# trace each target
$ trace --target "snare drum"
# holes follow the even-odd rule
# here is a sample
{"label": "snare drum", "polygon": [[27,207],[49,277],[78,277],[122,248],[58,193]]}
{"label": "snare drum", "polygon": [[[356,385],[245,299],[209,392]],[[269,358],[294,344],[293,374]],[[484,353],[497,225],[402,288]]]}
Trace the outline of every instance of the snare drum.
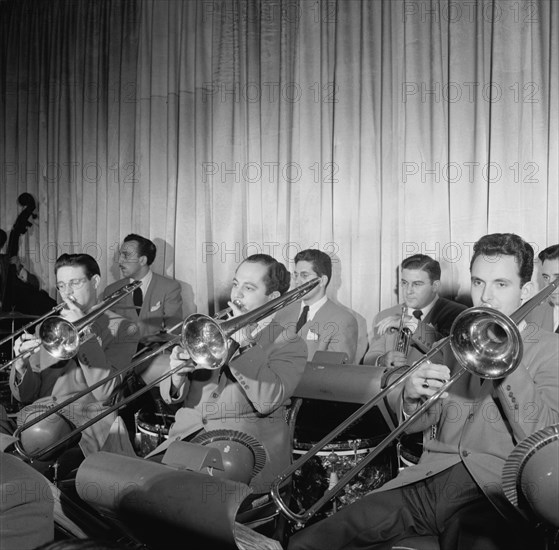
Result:
{"label": "snare drum", "polygon": [[162,442],[168,438],[169,430],[175,419],[174,414],[162,414],[159,412],[140,410],[136,415],[136,434],[135,449],[138,456],[144,457],[158,447]]}

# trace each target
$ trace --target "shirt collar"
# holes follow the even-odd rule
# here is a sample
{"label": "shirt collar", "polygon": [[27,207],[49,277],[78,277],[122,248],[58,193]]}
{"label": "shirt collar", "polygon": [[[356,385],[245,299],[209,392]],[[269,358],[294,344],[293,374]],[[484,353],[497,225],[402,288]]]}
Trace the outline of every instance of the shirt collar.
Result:
{"label": "shirt collar", "polygon": [[301,313],[305,306],[308,306],[309,308],[307,315],[307,321],[312,320],[319,309],[325,304],[327,300],[327,296],[325,294],[321,299],[311,305],[307,304],[302,299],[300,311]]}
{"label": "shirt collar", "polygon": [[153,273],[150,268],[147,273],[144,277],[140,279],[136,279],[130,278],[130,281],[133,282],[137,280],[141,281],[141,289],[144,296],[145,296],[148,289],[150,283],[153,277]]}
{"label": "shirt collar", "polygon": [[[422,308],[421,307],[422,315],[422,320],[424,320],[429,312],[432,310],[435,304],[438,299],[438,296],[436,296],[431,303]],[[407,313],[409,316],[413,316],[413,311],[417,310],[415,309],[417,308],[412,308],[406,305],[407,309]]]}

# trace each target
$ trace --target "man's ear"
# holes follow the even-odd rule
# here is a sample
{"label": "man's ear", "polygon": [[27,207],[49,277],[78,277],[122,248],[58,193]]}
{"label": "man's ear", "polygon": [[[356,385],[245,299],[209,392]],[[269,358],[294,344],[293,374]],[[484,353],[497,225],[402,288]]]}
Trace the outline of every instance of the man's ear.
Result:
{"label": "man's ear", "polygon": [[523,303],[527,301],[533,294],[534,285],[533,285],[532,281],[529,281],[522,286],[521,291],[521,302]]}
{"label": "man's ear", "polygon": [[143,255],[139,257],[139,262],[142,267],[146,265],[147,265],[147,257],[144,255]]}
{"label": "man's ear", "polygon": [[280,295],[279,291],[274,291],[268,295],[268,301],[270,301],[274,299],[279,297]]}
{"label": "man's ear", "polygon": [[93,285],[96,291],[98,289],[100,282],[101,279],[99,275],[95,274],[96,275],[93,275],[91,279],[93,283]]}
{"label": "man's ear", "polygon": [[435,280],[433,283],[433,287],[434,291],[438,293],[441,285],[441,281],[439,280]]}
{"label": "man's ear", "polygon": [[328,283],[328,277],[325,275],[324,275],[319,278],[321,279],[320,286],[321,286],[325,288],[327,288],[326,287]]}

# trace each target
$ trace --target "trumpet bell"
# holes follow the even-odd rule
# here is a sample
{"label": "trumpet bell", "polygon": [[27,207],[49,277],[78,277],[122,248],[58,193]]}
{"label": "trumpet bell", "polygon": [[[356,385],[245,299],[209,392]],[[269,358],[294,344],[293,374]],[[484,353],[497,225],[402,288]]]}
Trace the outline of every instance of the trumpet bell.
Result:
{"label": "trumpet bell", "polygon": [[53,357],[63,360],[72,358],[78,351],[80,344],[80,336],[74,325],[61,317],[56,316],[45,319],[39,330],[39,336],[43,347]]}
{"label": "trumpet bell", "polygon": [[453,352],[460,364],[471,373],[486,379],[497,379],[502,378],[517,368],[521,360],[523,352],[522,338],[516,325],[509,317],[499,311],[484,307],[473,307],[461,313],[455,320],[451,330],[450,345]]}
{"label": "trumpet bell", "polygon": [[181,331],[181,338],[182,344],[188,351],[193,361],[200,367],[210,369],[216,369],[220,367],[226,359],[228,352],[227,336],[216,321],[210,317],[203,314],[192,314],[184,322]]}

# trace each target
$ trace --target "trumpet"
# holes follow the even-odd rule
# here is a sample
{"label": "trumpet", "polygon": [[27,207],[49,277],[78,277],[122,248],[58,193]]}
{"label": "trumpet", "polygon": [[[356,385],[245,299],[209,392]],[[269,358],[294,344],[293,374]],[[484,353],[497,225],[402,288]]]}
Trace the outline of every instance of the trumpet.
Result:
{"label": "trumpet", "polygon": [[[138,358],[125,368],[103,379],[35,417],[18,428],[14,434],[17,440],[14,444],[17,452],[26,459],[33,460],[48,455],[100,420],[156,386],[183,368],[183,363],[158,377],[121,401],[110,406],[96,416],[67,434],[57,441],[38,451],[28,452],[22,442],[22,435],[25,431],[53,415],[69,405],[110,381],[131,371],[139,365],[163,351],[179,343],[187,350],[194,362],[202,368],[215,369],[221,367],[229,356],[229,337],[242,327],[257,322],[289,304],[303,297],[319,283],[321,279],[315,278],[254,310],[234,318],[221,322],[202,314],[193,314],[168,331],[172,332],[182,325],[181,335],[165,343],[158,348]],[[215,315],[226,316],[226,309]]]}
{"label": "trumpet", "polygon": [[[141,281],[135,281],[119,289],[103,300],[101,304],[74,324],[59,316],[53,316],[54,310],[60,311],[66,304],[61,304],[52,311],[42,317],[43,321],[39,329],[39,335],[40,343],[13,358],[0,366],[0,371],[6,369],[19,360],[28,358],[42,346],[50,355],[58,359],[69,359],[76,355],[79,349],[84,331],[107,310],[141,285]],[[33,325],[40,321],[35,320]]]}
{"label": "trumpet", "polygon": [[[435,344],[423,358],[417,361],[381,391],[327,435],[277,477],[271,485],[271,496],[279,510],[287,518],[302,527],[323,505],[333,498],[368,464],[407,429],[409,425],[413,422],[451,387],[466,371],[485,379],[498,379],[506,376],[517,368],[522,358],[523,348],[522,340],[517,325],[531,311],[551,295],[559,286],[559,278],[538,293],[538,294],[518,308],[510,317],[498,311],[484,307],[472,307],[459,314],[454,321],[449,336]],[[408,378],[424,363],[429,360],[449,345],[461,368],[430,397],[423,402],[415,411],[340,479],[337,484],[327,490],[320,499],[305,511],[296,513],[289,509],[279,493],[279,488],[292,474],[298,470],[324,447],[337,437],[383,399],[398,385]]]}
{"label": "trumpet", "polygon": [[409,349],[413,332],[410,328],[404,325],[406,306],[403,304],[402,308],[398,330],[398,334],[396,344],[394,350],[402,353],[407,356]]}

